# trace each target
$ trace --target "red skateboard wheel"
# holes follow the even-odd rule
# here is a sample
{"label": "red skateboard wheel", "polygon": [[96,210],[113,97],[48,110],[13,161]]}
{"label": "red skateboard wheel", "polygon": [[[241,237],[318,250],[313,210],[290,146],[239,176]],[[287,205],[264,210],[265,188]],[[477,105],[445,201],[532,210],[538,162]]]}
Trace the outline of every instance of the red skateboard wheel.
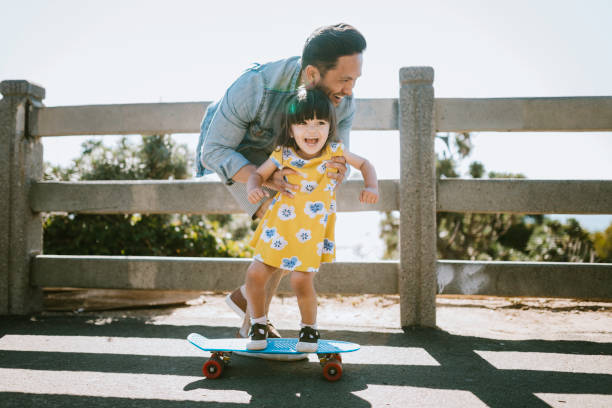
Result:
{"label": "red skateboard wheel", "polygon": [[342,367],[341,363],[335,360],[328,361],[323,367],[323,373],[325,378],[329,381],[336,381],[340,379],[342,375]]}
{"label": "red skateboard wheel", "polygon": [[203,373],[206,378],[211,379],[216,379],[222,374],[223,370],[223,365],[221,361],[216,358],[210,358],[203,366]]}

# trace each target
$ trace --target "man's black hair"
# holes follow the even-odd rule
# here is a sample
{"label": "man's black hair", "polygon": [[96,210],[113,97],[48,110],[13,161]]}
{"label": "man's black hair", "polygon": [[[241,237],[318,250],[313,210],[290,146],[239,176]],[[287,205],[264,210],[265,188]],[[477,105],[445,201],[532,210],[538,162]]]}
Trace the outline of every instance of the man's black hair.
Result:
{"label": "man's black hair", "polygon": [[335,25],[321,27],[314,31],[307,39],[302,52],[302,67],[304,68],[309,65],[315,66],[323,77],[329,69],[333,69],[336,65],[339,57],[362,53],[366,47],[366,41],[362,34],[355,28],[348,24],[340,23]]}

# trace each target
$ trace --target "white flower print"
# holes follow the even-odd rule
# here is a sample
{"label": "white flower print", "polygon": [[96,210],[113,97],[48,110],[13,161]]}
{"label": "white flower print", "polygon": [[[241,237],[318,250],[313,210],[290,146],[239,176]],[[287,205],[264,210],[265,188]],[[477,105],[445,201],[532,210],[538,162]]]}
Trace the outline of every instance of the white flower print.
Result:
{"label": "white flower print", "polygon": [[282,154],[283,160],[288,160],[294,156],[289,148],[283,148]]}
{"label": "white flower print", "polygon": [[326,226],[330,213],[328,213],[326,212],[322,218],[321,216],[320,223],[324,226]]}
{"label": "white flower print", "polygon": [[304,211],[310,218],[313,218],[318,215],[323,215],[325,212],[325,206],[323,202],[322,201],[318,201],[314,202],[308,201],[305,206]]}
{"label": "white flower print", "polygon": [[316,272],[314,273],[318,272],[319,269],[317,269],[319,268],[309,267],[307,271],[308,272]]}
{"label": "white flower print", "polygon": [[271,227],[271,228],[264,227],[261,234],[260,238],[266,243],[278,237],[278,233],[275,227]]}
{"label": "white flower print", "polygon": [[335,200],[331,200],[329,210],[330,213],[336,213],[337,211],[337,205]]}
{"label": "white flower print", "polygon": [[268,208],[270,210],[272,210],[274,205],[279,201],[281,200],[281,195],[279,194],[273,198]]}
{"label": "white flower print", "polygon": [[317,168],[317,170],[320,174],[324,174],[327,168],[327,161],[323,161]]}
{"label": "white flower print", "polygon": [[297,158],[293,160],[289,163],[293,166],[300,168],[304,167],[308,162],[307,160],[301,158]]}
{"label": "white flower print", "polygon": [[303,243],[311,239],[312,238],[312,234],[310,230],[302,229],[300,229],[296,235],[297,239],[302,243]]}
{"label": "white flower print", "polygon": [[325,191],[329,191],[331,196],[333,196],[335,190],[335,186],[336,186],[335,180],[330,180],[330,183],[327,184],[324,190]]}
{"label": "white flower print", "polygon": [[280,220],[281,220],[285,221],[290,220],[296,217],[295,207],[287,205],[288,204],[282,204],[279,209],[277,214]]}
{"label": "white flower print", "polygon": [[317,253],[319,256],[323,254],[333,254],[334,252],[334,248],[335,244],[331,241],[326,238],[325,238],[323,242],[317,244]]}
{"label": "white flower print", "polygon": [[330,147],[332,151],[332,152],[336,152],[340,146],[341,147],[342,147],[342,143],[336,142],[332,142],[331,144],[330,142]]}
{"label": "white flower print", "polygon": [[282,236],[278,236],[273,240],[271,244],[271,248],[277,250],[281,251],[280,250],[284,249],[287,244],[287,241]]}
{"label": "white flower print", "polygon": [[293,271],[294,269],[302,264],[298,257],[294,256],[290,258],[283,258],[282,261],[281,268],[287,270]]}
{"label": "white flower print", "polygon": [[256,254],[253,258],[253,260],[257,260],[263,263],[264,262],[263,258],[261,254]]}
{"label": "white flower print", "polygon": [[311,193],[316,189],[318,185],[315,181],[304,180],[300,182],[302,186],[300,191],[306,193]]}

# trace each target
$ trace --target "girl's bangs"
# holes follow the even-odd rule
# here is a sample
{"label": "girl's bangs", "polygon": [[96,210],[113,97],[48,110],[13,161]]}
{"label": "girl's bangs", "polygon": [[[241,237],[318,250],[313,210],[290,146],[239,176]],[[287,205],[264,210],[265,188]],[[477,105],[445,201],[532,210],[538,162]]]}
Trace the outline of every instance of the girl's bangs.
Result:
{"label": "girl's bangs", "polygon": [[319,91],[311,91],[306,93],[305,97],[299,97],[303,95],[299,95],[288,105],[288,118],[290,123],[301,123],[314,118],[330,121],[331,112],[330,111],[330,104],[331,104],[326,95]]}

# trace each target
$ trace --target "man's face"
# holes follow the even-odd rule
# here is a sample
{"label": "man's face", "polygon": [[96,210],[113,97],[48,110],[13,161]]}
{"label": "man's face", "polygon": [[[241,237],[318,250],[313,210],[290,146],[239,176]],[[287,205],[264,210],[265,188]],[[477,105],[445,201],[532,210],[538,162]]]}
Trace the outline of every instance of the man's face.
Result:
{"label": "man's face", "polygon": [[339,105],[343,97],[352,95],[352,91],[356,83],[357,78],[361,76],[362,62],[362,53],[339,57],[335,68],[329,70],[313,84],[321,89],[329,98],[335,106]]}

